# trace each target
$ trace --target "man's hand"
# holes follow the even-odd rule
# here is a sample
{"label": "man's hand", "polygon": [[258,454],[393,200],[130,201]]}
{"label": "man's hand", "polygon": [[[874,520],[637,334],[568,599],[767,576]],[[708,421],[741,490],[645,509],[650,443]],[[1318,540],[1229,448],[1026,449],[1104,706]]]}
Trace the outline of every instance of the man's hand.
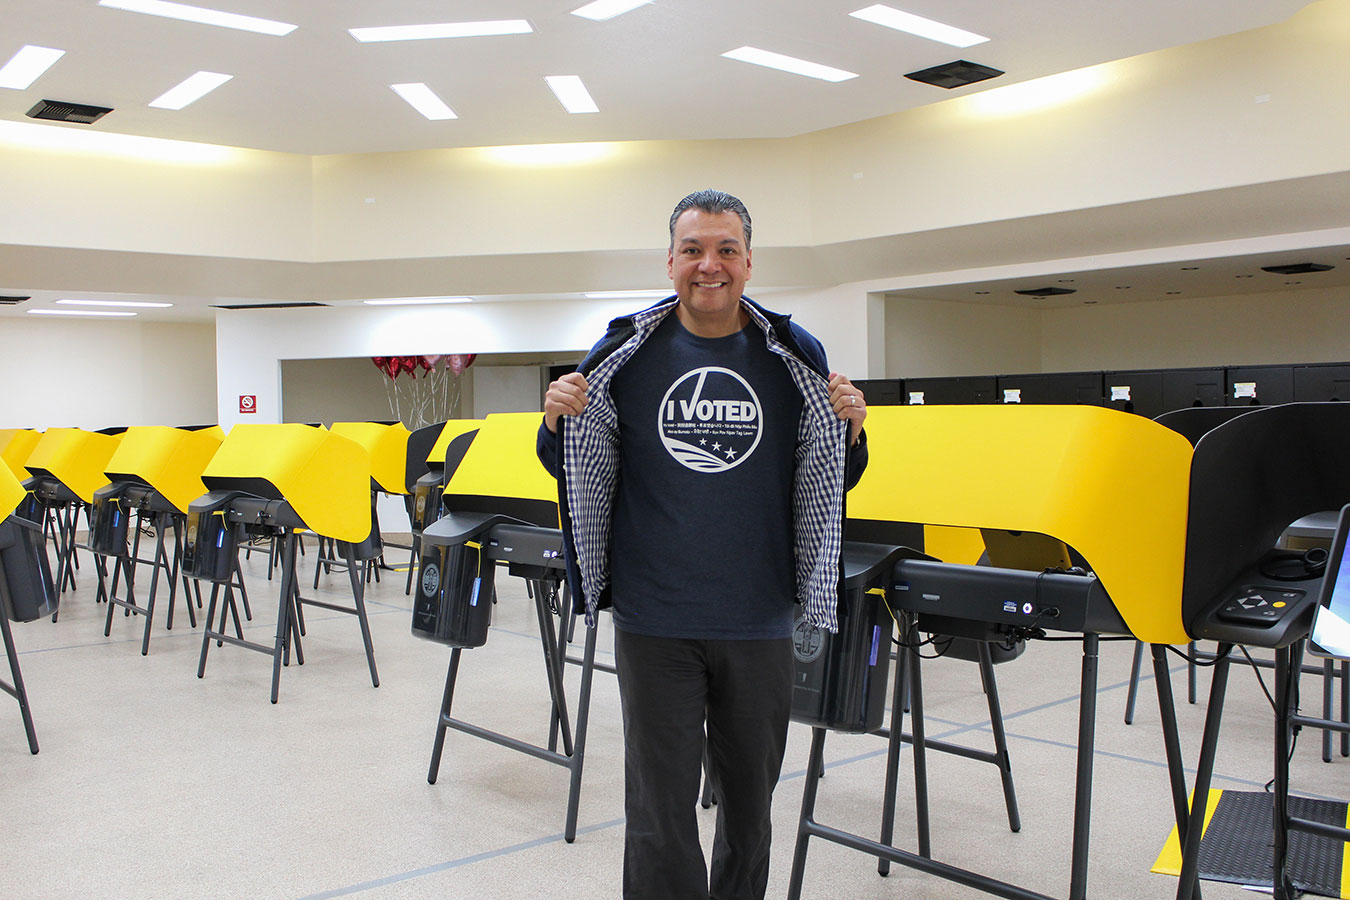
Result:
{"label": "man's hand", "polygon": [[833,410],[840,419],[849,423],[849,442],[850,446],[857,442],[864,421],[867,415],[865,400],[862,391],[852,384],[848,378],[838,373],[831,373],[827,385]]}
{"label": "man's hand", "polygon": [[558,417],[566,415],[575,416],[580,414],[588,402],[588,382],[579,372],[572,372],[551,383],[545,395],[544,404],[545,425],[550,432],[556,433]]}

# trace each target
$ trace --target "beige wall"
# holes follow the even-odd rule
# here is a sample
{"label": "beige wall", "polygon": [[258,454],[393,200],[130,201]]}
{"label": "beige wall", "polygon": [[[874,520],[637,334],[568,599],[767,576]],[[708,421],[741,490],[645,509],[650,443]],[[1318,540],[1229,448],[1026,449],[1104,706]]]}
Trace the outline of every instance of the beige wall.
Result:
{"label": "beige wall", "polygon": [[5,386],[0,402],[0,426],[40,428],[67,426],[95,429],[114,426],[207,424],[217,422],[215,335],[211,324],[180,325],[161,323],[70,321],[57,322],[10,318],[0,324],[0,383]]}
{"label": "beige wall", "polygon": [[1041,370],[1048,371],[1329,362],[1350,361],[1350,287],[1163,302],[1117,304],[1042,311]]}
{"label": "beige wall", "polygon": [[886,377],[933,377],[1041,371],[1041,311],[1006,307],[889,297],[886,301]]}

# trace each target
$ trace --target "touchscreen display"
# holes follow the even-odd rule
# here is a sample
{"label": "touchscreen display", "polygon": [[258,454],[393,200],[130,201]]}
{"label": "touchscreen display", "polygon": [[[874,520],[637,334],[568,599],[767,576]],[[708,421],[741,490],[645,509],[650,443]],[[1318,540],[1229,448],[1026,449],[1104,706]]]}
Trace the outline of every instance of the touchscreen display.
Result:
{"label": "touchscreen display", "polygon": [[[1311,636],[1311,651],[1319,655],[1350,658],[1350,567],[1346,558],[1350,545],[1343,539],[1337,542],[1339,558],[1332,561],[1330,593],[1328,598],[1324,592],[1323,604],[1317,608]],[[1340,527],[1345,528],[1345,517],[1343,513]]]}

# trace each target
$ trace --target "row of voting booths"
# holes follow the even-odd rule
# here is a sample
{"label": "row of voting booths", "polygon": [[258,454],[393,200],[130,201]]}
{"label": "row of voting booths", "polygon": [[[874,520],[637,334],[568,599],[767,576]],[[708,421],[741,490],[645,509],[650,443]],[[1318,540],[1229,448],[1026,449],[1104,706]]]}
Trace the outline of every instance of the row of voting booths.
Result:
{"label": "row of voting booths", "polygon": [[[1069,899],[1088,896],[1099,646],[1105,640],[1139,641],[1151,654],[1180,855],[1177,897],[1196,897],[1208,797],[1231,661],[1245,647],[1274,651],[1279,699],[1271,764],[1276,776],[1274,812],[1254,826],[1267,837],[1251,855],[1283,899],[1295,896],[1298,862],[1289,852],[1291,832],[1350,835],[1290,814],[1287,748],[1293,724],[1345,731],[1345,723],[1300,716],[1291,698],[1322,575],[1276,543],[1291,521],[1350,503],[1350,475],[1336,461],[1350,437],[1350,406],[1338,403],[1299,403],[1228,409],[1182,409],[1158,421],[1087,405],[873,406],[867,424],[872,463],[850,495],[842,566],[839,632],[827,635],[800,621],[794,639],[798,673],[792,717],[813,729],[788,896],[800,897],[811,845],[823,839],[874,857],[882,874],[896,863],[1003,897],[1043,898],[1046,894],[940,861],[930,832],[926,772],[929,751],[946,751],[999,766],[1010,829],[1021,829],[995,690],[990,692],[995,749],[980,753],[924,737],[921,646],[976,663],[988,690],[994,665],[1046,637],[1081,641],[1079,720],[1070,845],[1065,849]],[[581,657],[569,655],[575,621],[566,599],[555,486],[533,454],[538,414],[518,414],[464,424],[450,462],[431,478],[441,497],[426,492],[412,625],[414,635],[452,647],[427,780],[435,783],[451,730],[561,765],[571,772],[564,838],[574,840],[592,674],[596,628],[587,625]],[[454,716],[455,681],[466,652],[487,645],[497,566],[527,580],[539,620],[549,702],[546,744],[536,744]],[[852,834],[815,816],[829,732],[874,733],[886,741],[887,770],[874,795],[879,825],[875,835]],[[1217,642],[1206,729],[1199,749],[1180,746],[1168,659],[1196,640]],[[919,845],[894,846],[901,744],[912,744]],[[562,687],[569,663],[583,669],[575,710]],[[1274,601],[1257,615],[1246,609],[1261,594]],[[971,534],[983,547],[977,558],[967,553]]]}
{"label": "row of voting booths", "polygon": [[[1099,646],[1103,640],[1137,640],[1151,656],[1178,841],[1178,898],[1197,897],[1213,769],[1231,662],[1246,647],[1272,651],[1276,670],[1273,810],[1258,827],[1269,838],[1255,854],[1281,900],[1304,884],[1290,835],[1308,833],[1341,843],[1350,833],[1290,813],[1289,740],[1294,726],[1350,731],[1343,722],[1300,715],[1296,698],[1304,645],[1325,575],[1304,553],[1276,546],[1291,521],[1350,505],[1350,471],[1338,460],[1350,437],[1350,405],[1328,402],[1177,410],[1155,420],[1093,405],[975,404],[873,405],[867,423],[872,462],[848,497],[838,633],[827,635],[801,621],[793,637],[798,670],[792,717],[812,730],[788,896],[800,897],[811,847],[823,839],[875,858],[880,873],[900,864],[1001,897],[1045,897],[987,870],[971,871],[942,861],[930,828],[926,773],[930,752],[948,752],[998,766],[1010,829],[1022,829],[992,671],[1047,637],[1081,641],[1079,714],[1066,897],[1088,896]],[[138,564],[168,576],[170,595],[210,584],[199,676],[212,640],[270,655],[275,703],[282,665],[301,654],[305,607],[324,606],[358,617],[373,685],[379,683],[362,600],[368,566],[381,550],[371,491],[403,494],[414,534],[408,581],[412,635],[449,647],[446,681],[437,715],[427,781],[436,783],[452,732],[556,764],[570,775],[564,837],[575,840],[593,673],[613,670],[595,660],[596,626],[576,619],[567,596],[556,487],[534,455],[537,414],[497,414],[408,432],[369,423],[323,429],[302,425],[237,426],[223,439],[206,429],[135,429],[78,440],[54,428],[31,443],[57,445],[23,464],[30,478],[0,482],[0,593],[8,620],[27,621],[53,613],[76,552],[47,572],[42,528],[59,550],[75,530],[67,506],[89,515],[101,592],[110,607],[144,616],[147,649],[154,587],[143,606],[131,594]],[[498,567],[525,580],[538,621],[546,705],[536,742],[454,715],[458,671],[489,643]],[[994,750],[977,753],[925,737],[921,647],[970,662],[989,692]],[[830,731],[876,735],[888,762],[874,793],[879,826],[874,834],[853,834],[816,817],[826,741]],[[238,623],[239,552],[250,538],[276,542],[280,564],[277,629],[271,643],[246,641]],[[1168,658],[1199,639],[1216,645],[1205,732],[1199,748],[1181,747]],[[330,562],[347,570],[354,604],[342,607],[303,596],[296,571],[300,536],[309,531],[332,541]],[[913,848],[894,844],[901,746],[911,743],[918,841]],[[131,517],[148,518],[157,545],[144,561],[121,530]],[[6,621],[6,647],[32,747],[37,750]],[[569,666],[581,669],[575,703],[566,687]]]}
{"label": "row of voting booths", "polygon": [[855,382],[862,388],[870,406],[889,405],[1014,404],[1099,405],[1153,418],[1170,411],[1197,406],[1277,405],[1292,402],[1332,402],[1350,400],[1350,363],[1326,363],[1163,369],[1010,374],[868,380]]}
{"label": "row of voting booths", "polygon": [[[203,676],[211,643],[241,646],[273,657],[272,702],[277,700],[281,668],[294,656],[303,663],[304,608],[317,606],[357,617],[373,686],[379,681],[364,603],[365,586],[383,555],[375,498],[380,492],[405,497],[411,515],[417,483],[431,470],[444,468],[445,450],[435,446],[442,432],[459,433],[459,425],[439,425],[411,433],[399,423],[356,422],[321,425],[238,425],[227,435],[217,426],[178,427],[148,426],[94,432],[71,428],[0,430],[0,505],[0,597],[4,603],[4,639],[12,681],[0,683],[19,703],[32,751],[38,747],[9,624],[56,616],[61,595],[76,589],[81,554],[96,576],[96,602],[107,603],[104,636],[111,635],[119,610],[138,624],[142,654],[148,654],[157,607],[169,603],[165,626],[171,630],[180,598],[194,629],[200,608],[206,606],[198,675]],[[253,617],[238,557],[257,546],[267,549],[279,574],[277,635],[268,644],[245,639],[240,613]],[[351,584],[352,604],[343,606],[302,593],[296,567],[306,534],[318,538],[314,585],[323,569],[344,569]],[[437,465],[426,462],[433,450],[440,454]],[[202,585],[209,587],[209,603],[204,603]]]}

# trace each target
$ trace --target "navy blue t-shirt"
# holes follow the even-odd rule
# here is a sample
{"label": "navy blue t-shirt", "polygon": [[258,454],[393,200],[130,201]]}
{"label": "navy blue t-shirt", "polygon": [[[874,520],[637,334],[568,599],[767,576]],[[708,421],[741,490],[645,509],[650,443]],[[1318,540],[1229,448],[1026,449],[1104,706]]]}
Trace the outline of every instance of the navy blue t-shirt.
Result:
{"label": "navy blue t-shirt", "polygon": [[712,639],[764,639],[790,636],[796,587],[792,507],[794,463],[803,400],[782,358],[768,349],[762,332],[753,322],[737,333],[722,338],[703,338],[690,333],[672,312],[615,375],[609,389],[618,413],[621,469],[612,525],[610,566],[614,623],[621,629],[651,636]]}

